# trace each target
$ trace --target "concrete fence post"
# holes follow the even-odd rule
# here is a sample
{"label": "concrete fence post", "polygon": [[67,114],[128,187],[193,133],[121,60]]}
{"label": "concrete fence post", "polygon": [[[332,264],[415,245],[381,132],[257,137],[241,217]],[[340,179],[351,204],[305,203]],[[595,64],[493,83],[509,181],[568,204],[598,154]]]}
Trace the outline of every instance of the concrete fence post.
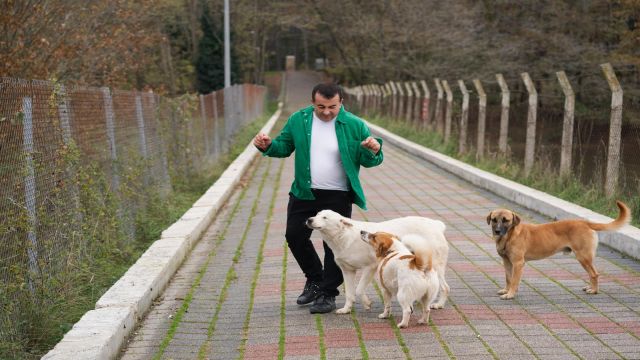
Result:
{"label": "concrete fence post", "polygon": [[434,81],[437,91],[437,97],[434,118],[436,132],[442,134],[444,130],[444,121],[442,112],[443,91],[440,79],[436,78],[435,77]]}
{"label": "concrete fence post", "polygon": [[421,120],[422,97],[420,93],[420,90],[416,81],[411,82],[413,90],[414,97],[412,114],[413,112],[412,120],[411,120],[414,125],[419,127],[421,125],[420,118]]}
{"label": "concrete fence post", "polygon": [[33,154],[35,150],[33,135],[33,122],[32,97],[23,97],[22,101],[23,149],[25,157],[24,194],[25,192],[25,206],[28,224],[27,239],[28,243],[26,247],[28,256],[29,272],[28,284],[32,295],[35,291],[35,281],[39,274],[38,255],[38,244],[36,232],[37,222],[36,199],[36,189],[35,168],[33,160]]}
{"label": "concrete fence post", "polygon": [[116,167],[117,157],[115,138],[115,129],[114,118],[113,103],[109,88],[107,87],[102,87],[103,98],[105,111],[106,128],[106,132],[110,153],[110,158],[112,162],[112,190],[117,193],[120,185],[119,171]]}
{"label": "concrete fence post", "polygon": [[205,104],[204,95],[200,94],[199,97],[200,106],[200,110],[202,126],[202,130],[203,140],[205,148],[205,156],[208,156],[210,152],[209,148],[209,144],[207,131],[206,128],[207,128],[206,109]]}
{"label": "concrete fence post", "polygon": [[398,91],[399,96],[398,107],[395,117],[397,120],[401,120],[403,116],[404,110],[404,105],[406,101],[405,94],[402,83],[400,82],[396,82],[396,87]]}
{"label": "concrete fence post", "polygon": [[[70,146],[73,142],[71,128],[71,113],[68,96],[64,85],[60,85],[58,93],[59,98],[58,101],[58,111],[62,133],[63,141],[66,146]],[[79,188],[77,182],[71,181],[69,185],[70,189],[70,193],[74,208],[75,218],[77,224],[80,224],[83,218],[82,212],[80,210],[81,205]],[[69,165],[66,170],[66,174],[69,178],[74,179],[76,178],[76,169]]]}
{"label": "concrete fence post", "polygon": [[408,124],[411,124],[412,120],[412,115],[413,103],[414,95],[411,87],[409,82],[404,82],[404,84],[407,95],[405,114],[405,118]]}
{"label": "concrete fence post", "polygon": [[142,156],[145,160],[148,158],[147,143],[146,138],[145,125],[143,111],[141,98],[139,94],[136,94],[135,100],[136,114],[137,123],[139,134],[140,147],[140,151]]}
{"label": "concrete fence post", "polygon": [[610,125],[605,185],[604,190],[607,197],[612,197],[616,194],[619,175],[620,152],[621,144],[622,115],[623,105],[623,91],[611,63],[600,64],[612,92],[611,106]]}
{"label": "concrete fence post", "polygon": [[479,79],[474,79],[473,82],[475,87],[478,94],[479,102],[478,113],[477,144],[476,159],[480,159],[484,154],[485,135],[486,121],[486,109],[487,97],[482,85]]}
{"label": "concrete fence post", "polygon": [[529,95],[528,100],[528,109],[527,120],[526,137],[525,148],[524,171],[525,176],[529,176],[533,166],[535,154],[535,143],[536,139],[535,136],[536,132],[537,116],[538,96],[537,91],[528,73],[526,72],[520,74]]}
{"label": "concrete fence post", "polygon": [[218,106],[217,102],[218,92],[216,91],[212,93],[213,122],[214,121],[213,125],[214,147],[215,159],[221,151],[222,146],[221,145],[220,131],[218,111]]}
{"label": "concrete fence post", "polygon": [[381,115],[385,116],[387,115],[389,98],[389,92],[390,92],[388,83],[385,83],[381,88],[382,93],[381,106]]}
{"label": "concrete fence post", "polygon": [[496,74],[496,78],[501,89],[502,98],[501,107],[500,127],[499,140],[499,150],[502,155],[506,155],[507,151],[507,142],[508,132],[510,97],[510,92],[502,74]]}
{"label": "concrete fence post", "polygon": [[458,152],[462,153],[466,152],[467,129],[468,125],[469,105],[469,93],[463,80],[458,80],[458,84],[463,97],[462,102],[462,108],[460,122],[460,128],[459,147]]}
{"label": "concrete fence post", "polygon": [[560,170],[560,176],[565,177],[571,174],[572,158],[573,130],[574,126],[575,100],[575,95],[572,89],[572,87],[564,71],[560,71],[555,73],[565,96],[564,109],[563,128],[561,149]]}
{"label": "concrete fence post", "polygon": [[430,125],[430,93],[429,89],[425,80],[421,80],[420,83],[423,90],[424,96],[421,105],[421,110],[420,114],[421,124],[422,129],[426,128],[427,125]]}
{"label": "concrete fence post", "polygon": [[394,82],[390,81],[389,83],[391,88],[392,95],[391,102],[391,110],[389,116],[391,119],[395,119],[395,115],[397,110],[398,97],[398,93]]}
{"label": "concrete fence post", "polygon": [[447,80],[443,80],[442,83],[444,90],[446,94],[446,102],[447,100],[445,118],[444,141],[446,145],[448,142],[451,135],[452,120],[453,104],[453,95],[450,87]]}

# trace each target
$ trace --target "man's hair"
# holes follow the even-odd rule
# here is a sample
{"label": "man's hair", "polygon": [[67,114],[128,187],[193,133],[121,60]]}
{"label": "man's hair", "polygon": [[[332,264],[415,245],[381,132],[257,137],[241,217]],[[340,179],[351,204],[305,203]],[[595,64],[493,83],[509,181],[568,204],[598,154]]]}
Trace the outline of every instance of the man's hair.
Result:
{"label": "man's hair", "polygon": [[328,99],[332,99],[337,94],[339,95],[339,99],[343,101],[343,92],[342,87],[338,85],[333,83],[320,83],[313,88],[312,93],[312,101],[316,102],[315,101],[315,96],[317,92],[324,97]]}

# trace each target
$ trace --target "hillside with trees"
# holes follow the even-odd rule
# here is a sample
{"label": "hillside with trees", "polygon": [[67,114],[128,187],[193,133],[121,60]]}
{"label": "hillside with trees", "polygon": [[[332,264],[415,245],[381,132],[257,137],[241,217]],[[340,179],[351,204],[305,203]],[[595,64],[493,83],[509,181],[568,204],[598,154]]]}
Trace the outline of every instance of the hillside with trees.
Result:
{"label": "hillside with trees", "polygon": [[[559,1],[453,0],[449,1],[423,0],[342,1],[231,0],[232,39],[234,67],[237,82],[263,82],[265,72],[284,69],[284,55],[295,54],[299,66],[312,68],[315,58],[327,58],[329,66],[328,71],[343,83],[356,83],[429,77],[435,74],[442,77],[492,76],[497,70],[505,73],[527,71],[533,74],[546,74],[562,69],[570,73],[597,72],[599,63],[609,62],[632,71],[637,80],[640,61],[640,3],[636,0],[565,0]],[[55,0],[5,1],[0,4],[2,34],[0,38],[0,75],[29,79],[49,79],[89,85],[106,85],[124,88],[151,88],[161,93],[178,93],[215,90],[222,87],[221,67],[223,0],[159,0],[92,2]]]}

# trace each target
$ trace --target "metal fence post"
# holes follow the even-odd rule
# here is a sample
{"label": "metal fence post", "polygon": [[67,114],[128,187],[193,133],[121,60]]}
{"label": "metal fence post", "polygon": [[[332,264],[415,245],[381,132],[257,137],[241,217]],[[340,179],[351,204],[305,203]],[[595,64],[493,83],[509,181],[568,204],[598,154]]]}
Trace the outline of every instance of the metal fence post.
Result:
{"label": "metal fence post", "polygon": [[486,123],[486,109],[487,97],[482,85],[479,79],[474,79],[473,82],[475,87],[478,94],[479,102],[478,115],[478,119],[477,140],[476,159],[480,159],[484,154],[485,133]]}
{"label": "metal fence post", "polygon": [[615,195],[618,183],[621,141],[622,118],[623,102],[623,91],[617,78],[614,69],[610,63],[600,64],[612,92],[611,106],[610,125],[605,185],[604,190],[607,197],[611,197]]}
{"label": "metal fence post", "polygon": [[506,82],[502,74],[496,74],[496,78],[498,82],[501,89],[502,98],[501,107],[500,129],[499,138],[499,150],[502,155],[506,155],[507,151],[507,139],[508,133],[509,113],[510,93]]}
{"label": "metal fence post", "polygon": [[560,71],[555,73],[565,96],[564,108],[563,129],[561,149],[560,170],[560,175],[563,177],[570,175],[572,163],[572,150],[575,106],[575,96],[570,83],[564,71]]}
{"label": "metal fence post", "polygon": [[538,95],[535,87],[528,73],[525,72],[520,74],[529,94],[528,101],[527,128],[526,133],[524,169],[525,176],[529,176],[533,166],[535,154],[535,138],[537,118]]}
{"label": "metal fence post", "polygon": [[460,121],[460,128],[459,148],[458,150],[460,154],[466,152],[466,145],[467,133],[468,119],[469,97],[469,93],[463,80],[458,80],[458,84],[463,97],[462,104],[462,109]]}

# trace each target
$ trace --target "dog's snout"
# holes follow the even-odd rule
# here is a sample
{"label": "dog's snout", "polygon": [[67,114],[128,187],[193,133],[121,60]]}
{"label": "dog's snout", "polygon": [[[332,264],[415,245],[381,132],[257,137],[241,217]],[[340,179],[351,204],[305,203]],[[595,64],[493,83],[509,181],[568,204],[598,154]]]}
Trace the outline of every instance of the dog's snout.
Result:
{"label": "dog's snout", "polygon": [[361,236],[363,236],[367,234],[367,232],[363,230],[360,231]]}

